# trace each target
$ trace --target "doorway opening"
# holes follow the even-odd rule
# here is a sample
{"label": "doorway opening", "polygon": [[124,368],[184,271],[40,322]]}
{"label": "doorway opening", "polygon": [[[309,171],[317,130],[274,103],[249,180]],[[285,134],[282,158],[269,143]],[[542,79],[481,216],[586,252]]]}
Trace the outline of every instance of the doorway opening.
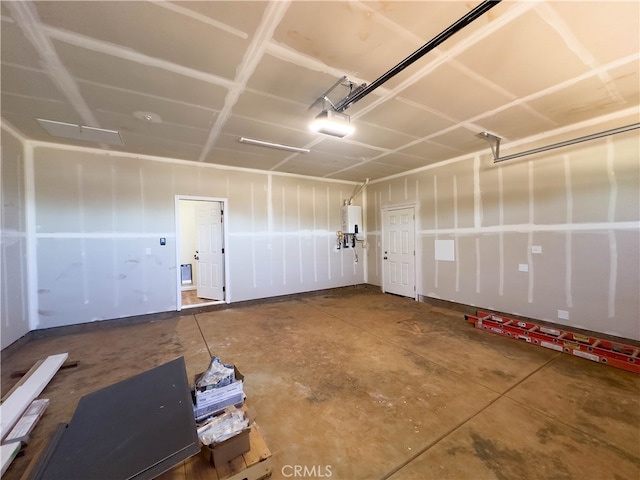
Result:
{"label": "doorway opening", "polygon": [[225,212],[227,200],[222,198],[185,196],[177,195],[175,200],[176,241],[177,283],[177,310],[224,303],[229,303],[228,276],[225,245],[227,245]]}
{"label": "doorway opening", "polygon": [[415,262],[415,207],[405,207],[407,208],[382,209],[383,267],[383,292],[389,293],[416,299]]}

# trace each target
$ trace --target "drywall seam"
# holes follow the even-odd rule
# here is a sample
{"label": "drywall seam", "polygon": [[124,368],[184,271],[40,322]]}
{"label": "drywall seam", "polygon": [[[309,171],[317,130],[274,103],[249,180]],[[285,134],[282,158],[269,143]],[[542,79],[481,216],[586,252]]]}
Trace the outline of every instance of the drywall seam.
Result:
{"label": "drywall seam", "polygon": [[82,96],[76,82],[59,58],[56,50],[46,32],[46,27],[41,22],[34,5],[28,2],[9,2],[5,4],[11,12],[14,19],[23,33],[38,53],[41,59],[40,63],[51,80],[60,90],[83,120],[87,124],[95,127],[100,125]]}
{"label": "drywall seam", "polygon": [[481,293],[481,267],[480,244],[480,238],[476,236],[475,241],[476,267],[476,293],[479,294]]}
{"label": "drywall seam", "polygon": [[[640,115],[640,106],[635,106],[596,118],[588,120],[553,130],[545,130],[543,133],[533,136],[511,141],[508,145],[502,145],[501,148],[514,148],[540,141],[576,131],[626,117],[635,116]],[[492,155],[491,148],[487,148],[477,152],[464,154],[444,161],[431,164],[408,171],[373,180],[369,183],[372,185],[415,174],[469,160],[475,155],[482,154]],[[449,128],[428,136],[421,138],[402,147],[404,149],[454,129],[455,128]],[[640,58],[640,54],[635,56],[636,59]],[[370,159],[374,161],[377,157]]]}
{"label": "drywall seam", "polygon": [[[365,236],[365,242],[362,243],[363,272],[363,279],[364,283],[368,283],[368,270],[369,262],[367,252],[368,247],[369,243],[366,239],[368,228],[367,212],[368,200],[368,196],[367,187],[366,184],[362,192],[362,226],[363,232]],[[417,183],[416,185],[416,194],[417,192]]]}
{"label": "drywall seam", "polygon": [[[615,312],[618,257],[617,248],[616,233],[611,228],[608,232],[610,256],[610,266],[608,292],[608,314],[609,318],[615,318]],[[608,137],[606,144],[606,164],[610,190],[608,212],[608,219],[610,224],[615,222],[615,215],[618,189],[614,166],[614,161],[615,155],[613,141]]]}
{"label": "drywall seam", "polygon": [[[317,236],[313,235],[312,239],[313,247],[313,266],[314,282],[318,282],[317,259]],[[314,233],[317,227],[316,220],[317,216],[316,207],[316,197],[315,186],[312,186],[312,206],[313,228]]]}
{"label": "drywall seam", "polygon": [[[331,224],[331,194],[330,189],[326,186],[326,215],[327,217],[326,230],[330,232]],[[327,237],[327,258],[330,259],[332,251],[333,251],[331,237]],[[332,269],[331,271],[332,262],[328,260],[327,265],[327,275],[328,280],[332,280]],[[366,284],[366,278],[365,281]]]}
{"label": "drywall seam", "polygon": [[[434,213],[435,239],[437,242],[438,238],[438,234],[440,231],[438,227],[439,224],[438,219],[438,198],[437,179],[437,175],[433,175],[433,195]],[[439,261],[435,258],[434,279],[434,286],[437,290],[438,286],[438,277]]]}
{"label": "drywall seam", "polygon": [[[374,196],[375,212],[375,232],[380,232],[382,225],[382,192],[375,192]],[[382,274],[383,265],[376,259],[382,258],[381,251],[382,242],[384,242],[384,238],[379,238],[375,246],[376,262],[375,260],[376,270],[376,275],[379,280],[381,278]]]}
{"label": "drywall seam", "polygon": [[234,86],[234,82],[226,78],[213,74],[204,72],[140,53],[136,51],[115,44],[103,42],[87,36],[48,25],[42,25],[42,29],[48,37],[56,40],[88,50],[144,65],[153,67],[222,87],[229,89]]}
{"label": "drywall seam", "polygon": [[[528,280],[528,303],[533,303],[534,279],[534,268],[532,255],[533,239],[533,231],[528,232],[527,247]],[[528,189],[529,205],[528,212],[530,225],[534,223],[534,184],[533,161],[529,160],[528,163]]]}
{"label": "drywall seam", "polygon": [[[517,99],[492,110],[463,121],[454,118],[456,125],[417,139],[401,147],[405,149],[454,130],[459,123],[473,131],[482,129],[475,124],[478,120],[495,115],[515,106],[519,106],[531,112],[535,112],[537,117],[545,118],[536,112],[527,103],[548,94],[553,93],[597,74],[628,63],[635,62],[640,58],[640,54],[635,54],[610,63],[600,68],[596,71],[591,71],[555,86],[540,91],[525,97]],[[377,182],[391,179],[427,169],[463,160],[467,155],[437,163],[410,171],[392,175],[377,180]],[[360,111],[353,117],[356,119],[368,112],[370,108],[391,98],[395,98],[396,94],[389,93],[379,100],[369,105],[364,109]],[[365,163],[377,160],[389,154],[398,152],[400,148],[369,158]],[[536,140],[535,139],[521,139],[510,144],[509,148],[516,147],[524,143]],[[359,164],[347,167],[332,173],[332,175],[346,171],[363,164]],[[434,110],[436,114],[444,118],[451,119],[449,116]],[[490,153],[490,148],[482,152]],[[547,119],[549,123],[556,125],[551,120]],[[617,115],[618,112],[606,115]],[[564,128],[572,128],[572,125]]]}
{"label": "drywall seam", "polygon": [[[460,260],[458,255],[459,251],[458,244],[458,236],[454,234],[454,245],[455,267],[455,291],[459,293],[460,275]],[[458,198],[457,177],[455,174],[453,177],[453,203],[454,225],[454,229],[457,230],[458,228]]]}
{"label": "drywall seam", "polygon": [[[242,167],[238,167],[209,163],[205,163],[174,158],[132,153],[119,151],[105,151],[97,148],[66,145],[40,141],[29,140],[25,140],[24,144],[30,144],[34,150],[37,148],[47,148],[56,150],[80,152],[110,157],[131,158],[139,160],[173,164],[198,168],[212,168],[218,170],[234,171],[239,172],[263,175],[268,173],[264,170],[254,169]],[[337,179],[309,176],[284,172],[267,172],[280,177],[295,178],[341,184],[358,185],[359,182]],[[227,187],[227,197],[230,191]]]}
{"label": "drywall seam", "polygon": [[3,118],[2,117],[2,121],[0,123],[0,129],[3,129],[20,141],[20,143],[24,145],[27,141],[27,140],[16,128]]}
{"label": "drywall seam", "polygon": [[404,80],[390,91],[387,95],[376,100],[361,109],[352,117],[355,119],[365,115],[383,103],[398,95],[407,88],[413,85],[419,80],[427,76],[448,60],[457,56],[463,53],[473,46],[479,41],[491,35],[498,30],[525,13],[533,7],[534,2],[525,2],[516,5],[501,16],[486,24],[447,50],[447,54],[437,56],[431,61]]}
{"label": "drywall seam", "polygon": [[435,235],[451,235],[455,234],[464,235],[472,235],[498,233],[517,233],[540,232],[565,232],[567,231],[580,232],[618,230],[640,230],[640,221],[619,221],[614,223],[600,222],[574,224],[519,224],[500,226],[488,226],[477,229],[470,227],[462,227],[456,230],[452,228],[434,229],[429,229],[421,230],[419,233],[426,236]]}
{"label": "drywall seam", "polygon": [[175,233],[169,232],[125,232],[112,232],[106,231],[104,232],[53,232],[49,233],[45,232],[41,232],[34,234],[35,238],[40,239],[52,239],[56,238],[79,239],[131,239],[164,237],[171,238],[175,238]]}
{"label": "drywall seam", "polygon": [[273,199],[273,177],[270,172],[267,176],[267,228],[271,235],[274,231],[274,222]]}
{"label": "drywall seam", "polygon": [[39,306],[38,301],[38,276],[37,257],[38,253],[37,246],[36,228],[35,175],[34,158],[32,145],[27,141],[24,145],[24,156],[25,210],[26,252],[27,286],[29,330],[34,330],[38,327],[39,317],[38,310]]}
{"label": "drywall seam", "polygon": [[[573,307],[572,286],[572,230],[566,230],[565,235],[565,289],[566,303],[568,307]],[[566,201],[566,224],[571,225],[573,221],[573,199],[571,175],[571,167],[570,160],[568,155],[563,155],[565,181]]]}
{"label": "drywall seam", "polygon": [[273,243],[274,223],[273,200],[273,194],[272,175],[268,173],[267,178],[266,192],[267,222],[267,230],[269,234],[267,246],[269,257],[269,272],[270,270],[269,280],[270,286],[274,286],[274,277],[273,266],[274,258]]}
{"label": "drywall seam", "polygon": [[282,0],[278,2],[269,2],[264,12],[260,23],[255,32],[239,66],[236,70],[233,86],[229,88],[222,109],[215,119],[214,124],[203,147],[199,157],[199,162],[204,162],[222,131],[243,89],[246,85],[254,72],[264,54],[276,28],[290,6],[290,0]]}
{"label": "drywall seam", "polygon": [[477,228],[481,226],[483,218],[482,209],[482,198],[480,182],[480,156],[476,154],[474,157],[473,172],[473,187],[474,209],[474,227]]}
{"label": "drywall seam", "polygon": [[298,248],[298,257],[299,275],[300,283],[303,284],[304,283],[303,272],[303,250],[302,246],[301,209],[301,197],[300,186],[299,183],[296,187],[296,195],[297,217],[297,226]]}
{"label": "drywall seam", "polygon": [[[84,191],[83,187],[84,183],[83,167],[82,164],[76,164],[76,177],[78,201],[79,231],[84,232],[85,230],[85,220]],[[84,305],[89,304],[89,297],[88,278],[89,274],[88,269],[88,264],[85,258],[87,251],[85,238],[80,238],[80,251],[82,270],[82,291],[83,301]]]}
{"label": "drywall seam", "polygon": [[[251,238],[251,257],[252,279],[253,289],[257,288],[257,279],[256,256],[256,237],[252,235]],[[250,208],[251,228],[251,232],[255,232],[256,217],[255,210],[255,186],[254,182],[250,182]],[[267,230],[267,236],[269,233]]]}
{"label": "drywall seam", "polygon": [[154,5],[173,11],[214,27],[238,37],[246,40],[248,38],[248,34],[227,24],[223,23],[194,11],[169,2],[164,1],[150,0]]}
{"label": "drywall seam", "polygon": [[504,294],[504,231],[502,230],[504,225],[504,207],[503,170],[502,166],[499,166],[497,171],[498,177],[499,205],[499,226],[500,230],[499,237],[499,295],[503,296]]}
{"label": "drywall seam", "polygon": [[[285,187],[283,186],[281,187],[282,201],[282,210],[281,214],[282,222],[282,230],[281,234],[284,235],[287,233],[286,230],[286,194]],[[287,285],[287,244],[286,239],[282,242],[282,251],[283,273],[283,278],[282,282],[283,286]]]}
{"label": "drywall seam", "polygon": [[[588,67],[593,70],[598,68],[598,64],[596,60],[589,51],[578,39],[573,33],[570,28],[551,6],[547,4],[541,4],[536,7],[536,12],[541,19],[553,28],[556,32],[563,40],[568,48]],[[615,85],[611,77],[607,71],[600,71],[597,74],[605,87],[614,101],[619,104],[625,104],[624,98],[620,94]]]}

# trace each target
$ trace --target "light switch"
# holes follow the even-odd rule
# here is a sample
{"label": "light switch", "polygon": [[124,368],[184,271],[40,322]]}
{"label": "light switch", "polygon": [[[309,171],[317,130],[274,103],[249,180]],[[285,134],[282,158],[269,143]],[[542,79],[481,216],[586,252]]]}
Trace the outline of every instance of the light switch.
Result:
{"label": "light switch", "polygon": [[540,246],[532,246],[531,251],[534,254],[542,254],[542,247]]}
{"label": "light switch", "polygon": [[528,264],[519,264],[518,269],[522,272],[527,272],[529,271]]}

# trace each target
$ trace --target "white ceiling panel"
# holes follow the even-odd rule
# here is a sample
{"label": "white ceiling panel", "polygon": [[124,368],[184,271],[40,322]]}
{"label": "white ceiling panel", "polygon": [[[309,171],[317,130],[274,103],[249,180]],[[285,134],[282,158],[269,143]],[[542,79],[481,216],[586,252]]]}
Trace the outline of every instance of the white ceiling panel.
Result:
{"label": "white ceiling panel", "polygon": [[[2,0],[1,58],[2,118],[28,139],[102,148],[101,144],[52,138],[34,121],[35,117],[118,130],[124,142],[123,151],[234,166],[357,181],[380,178],[487,149],[487,141],[476,136],[483,129],[503,137],[506,144],[556,130],[570,132],[573,125],[638,108],[640,96],[640,1],[542,1],[516,0],[487,3],[491,8],[444,42],[386,81],[377,78],[400,62],[483,2],[403,1],[177,1],[173,2],[107,1],[12,1]],[[356,132],[343,139],[322,136],[308,130],[313,117],[332,104],[350,116]],[[241,144],[239,136],[311,148],[306,155]],[[339,107],[351,90],[345,76],[357,87],[359,82],[378,85],[344,109]],[[148,112],[153,122],[140,119]],[[315,101],[326,92],[328,100]]]}
{"label": "white ceiling panel", "polygon": [[61,60],[70,73],[79,80],[85,80],[104,85],[140,92],[148,93],[158,97],[194,104],[199,104],[209,108],[220,109],[223,105],[227,90],[223,87],[194,77],[187,73],[183,74],[155,66],[150,66],[131,60],[127,60],[107,54],[97,52],[65,43],[55,42],[56,49]]}
{"label": "white ceiling panel", "polygon": [[[103,1],[79,2],[54,2],[46,1],[37,3],[37,8],[40,19],[44,24],[107,43],[116,38],[120,46],[150,57],[164,60],[204,72],[211,73],[232,79],[247,47],[247,40],[215,27],[192,17],[180,14],[151,2],[132,1],[118,7],[117,2]],[[78,42],[81,46],[84,40],[79,36]],[[180,21],[176,21],[177,15],[181,16]],[[223,44],[224,48],[215,48]]]}

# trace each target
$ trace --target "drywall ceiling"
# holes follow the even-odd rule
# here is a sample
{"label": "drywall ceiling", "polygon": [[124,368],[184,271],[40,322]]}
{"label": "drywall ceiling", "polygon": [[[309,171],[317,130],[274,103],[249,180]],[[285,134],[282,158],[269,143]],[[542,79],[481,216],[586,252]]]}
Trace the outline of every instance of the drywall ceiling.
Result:
{"label": "drywall ceiling", "polygon": [[[385,177],[489,147],[477,134],[485,130],[503,138],[503,144],[639,105],[640,1],[504,1],[347,110],[357,131],[342,140],[309,131],[308,125],[322,107],[315,101],[343,75],[356,84],[372,82],[480,3],[456,1],[275,1],[181,1],[177,2],[117,1],[1,1],[2,120],[27,139],[203,162],[355,181]],[[122,146],[51,137],[35,119],[40,118],[119,131]],[[239,143],[240,136],[311,149],[310,154],[294,153]],[[328,96],[335,103],[348,94],[348,87],[340,85]]]}

